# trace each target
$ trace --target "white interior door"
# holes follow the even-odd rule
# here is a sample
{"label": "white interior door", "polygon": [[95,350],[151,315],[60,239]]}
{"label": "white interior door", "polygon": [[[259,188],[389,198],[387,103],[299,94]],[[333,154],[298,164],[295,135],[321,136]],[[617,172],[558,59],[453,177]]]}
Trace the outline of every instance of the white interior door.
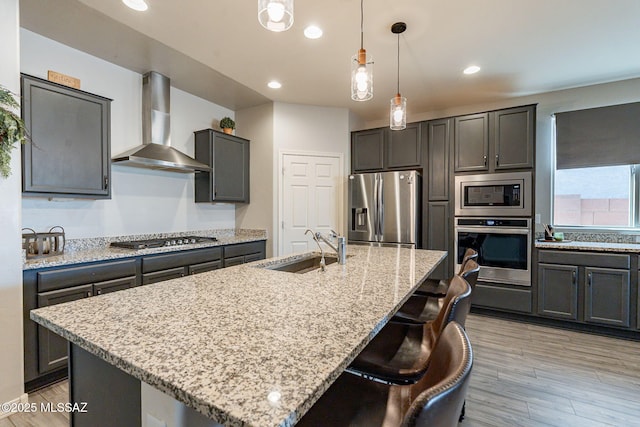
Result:
{"label": "white interior door", "polygon": [[315,243],[310,236],[304,234],[307,228],[324,234],[333,229],[340,233],[343,205],[341,165],[341,159],[339,155],[320,155],[282,154],[282,174],[283,178],[282,193],[282,208],[280,238],[280,255],[316,249]]}

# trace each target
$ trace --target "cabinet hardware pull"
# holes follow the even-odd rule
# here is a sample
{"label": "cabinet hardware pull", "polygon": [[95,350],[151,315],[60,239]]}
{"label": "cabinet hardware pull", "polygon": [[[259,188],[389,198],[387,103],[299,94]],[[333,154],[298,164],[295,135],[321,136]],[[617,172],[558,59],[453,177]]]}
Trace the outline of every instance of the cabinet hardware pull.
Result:
{"label": "cabinet hardware pull", "polygon": [[99,289],[96,293],[99,295],[101,295],[102,291],[100,290]]}
{"label": "cabinet hardware pull", "polygon": [[107,175],[104,175],[103,180],[104,184],[104,188],[102,189],[107,190],[108,188],[109,179]]}
{"label": "cabinet hardware pull", "polygon": [[499,166],[499,154],[496,154],[496,166]]}
{"label": "cabinet hardware pull", "polygon": [[484,165],[486,168],[487,164],[487,156],[485,155],[483,157]]}
{"label": "cabinet hardware pull", "polygon": [[576,272],[574,271],[572,271],[572,284],[574,284],[575,286],[576,282]]}
{"label": "cabinet hardware pull", "polygon": [[92,296],[92,292],[90,291],[88,292],[87,293],[87,297],[91,297]]}
{"label": "cabinet hardware pull", "polygon": [[588,275],[588,284],[591,288],[592,284],[592,275],[591,271]]}

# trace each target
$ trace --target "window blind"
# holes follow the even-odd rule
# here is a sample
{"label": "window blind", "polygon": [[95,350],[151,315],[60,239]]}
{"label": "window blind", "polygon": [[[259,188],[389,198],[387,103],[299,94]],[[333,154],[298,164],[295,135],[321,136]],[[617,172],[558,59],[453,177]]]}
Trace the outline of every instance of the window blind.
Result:
{"label": "window blind", "polygon": [[625,164],[640,164],[640,102],[559,113],[555,113],[556,121],[556,169],[562,169],[604,166],[611,166]]}

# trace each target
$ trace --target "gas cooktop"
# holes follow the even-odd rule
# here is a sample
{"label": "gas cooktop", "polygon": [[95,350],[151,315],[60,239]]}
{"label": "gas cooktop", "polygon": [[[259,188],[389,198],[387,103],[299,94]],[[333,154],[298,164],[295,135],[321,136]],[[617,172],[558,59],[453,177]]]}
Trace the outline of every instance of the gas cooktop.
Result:
{"label": "gas cooktop", "polygon": [[109,246],[132,249],[140,249],[165,247],[207,242],[215,242],[218,240],[214,237],[186,236],[181,236],[179,237],[162,238],[156,239],[138,240],[115,242],[111,242]]}

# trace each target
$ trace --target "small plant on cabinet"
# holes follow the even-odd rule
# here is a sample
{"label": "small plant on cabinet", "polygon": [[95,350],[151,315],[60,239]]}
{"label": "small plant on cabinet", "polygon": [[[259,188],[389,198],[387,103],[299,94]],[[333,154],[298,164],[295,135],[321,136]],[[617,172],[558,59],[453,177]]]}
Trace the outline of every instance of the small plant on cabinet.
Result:
{"label": "small plant on cabinet", "polygon": [[28,136],[23,120],[14,111],[20,109],[20,104],[9,90],[0,86],[0,175],[6,179],[11,173],[10,167],[11,153],[16,143],[24,144],[27,140]]}
{"label": "small plant on cabinet", "polygon": [[222,128],[224,132],[228,134],[232,134],[232,133],[235,128],[235,124],[234,120],[229,117],[224,117],[220,120],[219,124],[220,128]]}

